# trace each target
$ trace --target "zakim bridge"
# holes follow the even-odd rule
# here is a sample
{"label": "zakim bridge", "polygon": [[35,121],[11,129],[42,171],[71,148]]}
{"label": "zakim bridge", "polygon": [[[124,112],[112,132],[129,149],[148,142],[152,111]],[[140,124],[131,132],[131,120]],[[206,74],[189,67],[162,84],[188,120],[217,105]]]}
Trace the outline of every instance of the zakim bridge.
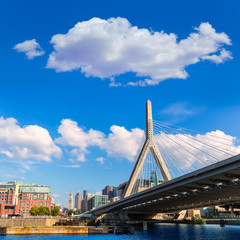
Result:
{"label": "zakim bridge", "polygon": [[91,210],[90,213],[95,216],[99,216],[107,214],[114,214],[124,218],[128,215],[153,215],[157,213],[178,213],[182,210],[193,209],[217,205],[227,205],[231,207],[240,207],[240,149],[234,146],[233,138],[218,131],[205,134],[176,126],[152,120],[152,109],[151,102],[148,100],[146,104],[146,122],[145,141],[139,154],[129,180],[123,186],[122,199],[96,209]]}

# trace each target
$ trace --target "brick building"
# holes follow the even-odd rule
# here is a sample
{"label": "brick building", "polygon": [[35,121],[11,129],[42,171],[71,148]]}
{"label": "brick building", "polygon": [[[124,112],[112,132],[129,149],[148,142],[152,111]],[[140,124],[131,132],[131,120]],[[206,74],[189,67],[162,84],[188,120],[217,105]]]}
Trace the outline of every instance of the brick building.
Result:
{"label": "brick building", "polygon": [[0,183],[0,216],[5,215],[11,215],[20,214],[29,215],[29,210],[34,206],[40,207],[41,206],[47,206],[51,211],[52,205],[52,199],[51,197],[52,193],[48,186],[32,184],[28,184],[21,182],[9,182],[7,183]]}

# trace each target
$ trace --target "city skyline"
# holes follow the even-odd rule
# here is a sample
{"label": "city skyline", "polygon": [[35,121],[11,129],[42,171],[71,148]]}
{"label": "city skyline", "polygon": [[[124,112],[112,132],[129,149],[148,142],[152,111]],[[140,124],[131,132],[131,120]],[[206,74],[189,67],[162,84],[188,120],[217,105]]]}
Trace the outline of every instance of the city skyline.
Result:
{"label": "city skyline", "polygon": [[[1,163],[0,182],[13,181],[22,181],[51,186],[55,203],[59,202],[66,208],[70,189],[75,194],[89,188],[91,193],[101,192],[106,185],[116,186],[128,180],[136,159],[137,152],[141,144],[145,128],[145,101],[151,100],[153,107],[153,119],[200,131],[204,136],[211,131],[232,139],[232,145],[239,149],[240,141],[240,101],[238,91],[240,84],[237,73],[240,61],[240,32],[236,25],[239,20],[238,10],[240,5],[237,1],[203,1],[196,12],[196,6],[190,0],[163,2],[123,1],[114,5],[111,1],[96,1],[80,3],[74,0],[69,1],[67,7],[61,2],[44,0],[36,9],[36,5],[28,0],[21,2],[16,0],[9,2],[2,2],[0,8],[3,37],[1,41],[0,96],[0,159]],[[137,7],[138,11],[132,12]]]}

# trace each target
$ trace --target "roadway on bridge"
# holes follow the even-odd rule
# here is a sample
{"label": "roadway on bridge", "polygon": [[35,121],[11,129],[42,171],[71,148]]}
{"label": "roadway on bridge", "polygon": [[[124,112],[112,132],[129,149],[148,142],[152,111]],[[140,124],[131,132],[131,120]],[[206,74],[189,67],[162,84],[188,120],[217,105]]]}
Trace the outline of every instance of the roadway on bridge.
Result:
{"label": "roadway on bridge", "polygon": [[90,212],[96,215],[100,215],[106,213],[124,210],[129,212],[150,213],[157,213],[172,212],[180,210],[198,208],[214,205],[235,204],[240,204],[240,154],[216,163],[198,170],[163,183],[161,184],[130,196],[113,203],[111,203],[100,208],[91,210]]}

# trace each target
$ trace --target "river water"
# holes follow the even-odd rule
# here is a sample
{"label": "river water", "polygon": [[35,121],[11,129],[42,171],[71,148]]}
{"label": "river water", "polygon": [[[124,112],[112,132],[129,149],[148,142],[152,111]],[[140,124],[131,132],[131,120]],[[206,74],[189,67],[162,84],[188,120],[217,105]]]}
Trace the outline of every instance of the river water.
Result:
{"label": "river water", "polygon": [[112,234],[106,235],[82,235],[78,236],[74,235],[63,235],[41,236],[0,236],[0,240],[21,240],[25,239],[32,240],[113,240],[156,240],[154,239],[163,240],[240,240],[240,226],[229,226],[221,227],[218,225],[198,225],[176,224],[157,224],[153,226],[148,226],[148,231],[135,231],[134,235],[116,235]]}

